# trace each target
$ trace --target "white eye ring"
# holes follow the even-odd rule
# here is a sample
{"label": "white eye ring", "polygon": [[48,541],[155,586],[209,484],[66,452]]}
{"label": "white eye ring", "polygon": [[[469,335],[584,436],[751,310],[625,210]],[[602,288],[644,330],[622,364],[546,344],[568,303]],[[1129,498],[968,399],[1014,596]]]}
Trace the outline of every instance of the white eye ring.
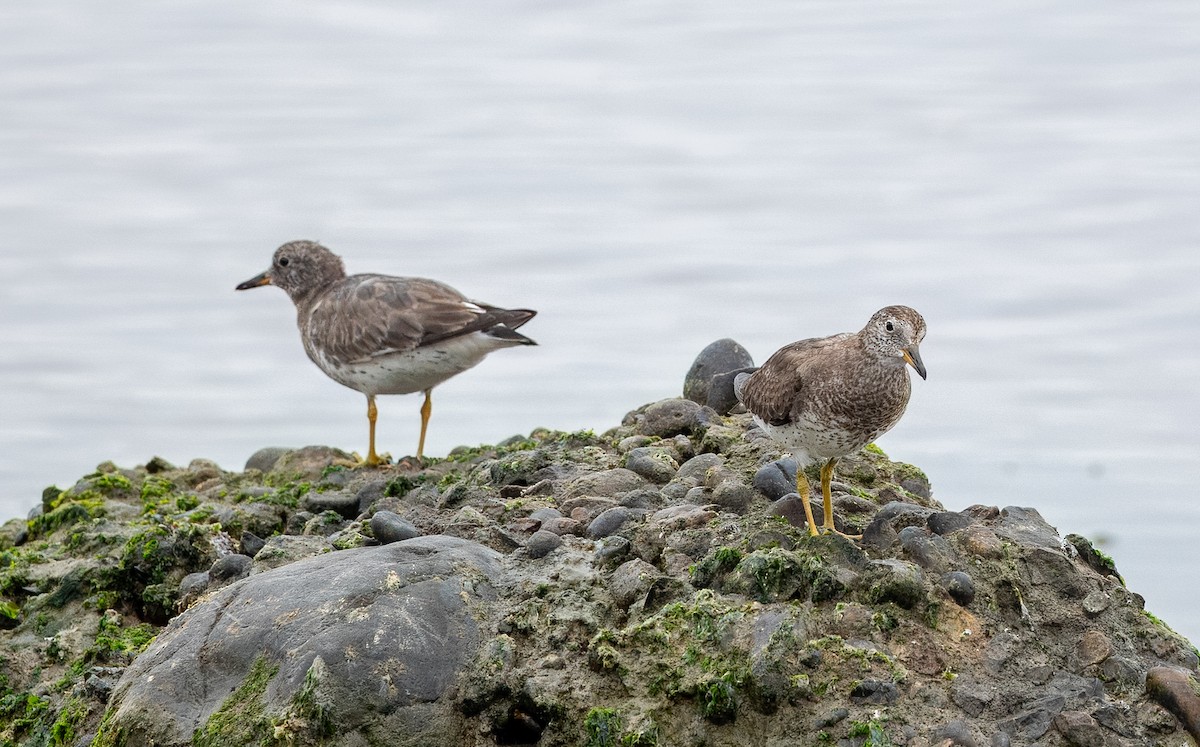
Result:
{"label": "white eye ring", "polygon": [[886,322],[885,327],[886,331],[893,332],[895,328],[894,323],[890,320]]}

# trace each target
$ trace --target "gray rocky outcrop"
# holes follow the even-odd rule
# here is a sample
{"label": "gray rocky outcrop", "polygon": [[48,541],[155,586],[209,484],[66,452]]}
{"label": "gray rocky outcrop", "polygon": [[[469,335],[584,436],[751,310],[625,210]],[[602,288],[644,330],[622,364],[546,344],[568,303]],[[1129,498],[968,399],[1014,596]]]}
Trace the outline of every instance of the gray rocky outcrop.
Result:
{"label": "gray rocky outcrop", "polygon": [[134,469],[105,463],[67,490],[48,489],[29,516],[0,527],[0,744],[27,745],[416,745],[729,745],[808,744],[1122,746],[1182,744],[1200,731],[1197,651],[1150,613],[1107,557],[1081,536],[1060,534],[1033,506],[981,506],[934,493],[927,475],[871,446],[840,461],[832,493],[838,527],[863,539],[808,535],[792,462],[743,415],[673,397],[637,408],[606,433],[537,431],[495,445],[457,448],[445,459],[367,469],[329,446],[263,450],[238,472],[199,459],[179,468],[156,458]]}

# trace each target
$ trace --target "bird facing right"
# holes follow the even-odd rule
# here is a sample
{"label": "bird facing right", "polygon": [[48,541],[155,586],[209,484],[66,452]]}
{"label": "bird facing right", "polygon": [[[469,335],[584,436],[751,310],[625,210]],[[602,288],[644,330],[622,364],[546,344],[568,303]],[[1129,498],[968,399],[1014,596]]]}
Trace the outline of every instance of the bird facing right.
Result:
{"label": "bird facing right", "polygon": [[835,533],[830,485],[835,464],[840,457],[854,453],[892,428],[904,413],[912,390],[906,367],[910,365],[924,379],[927,373],[918,350],[927,330],[923,317],[907,306],[888,306],[876,312],[861,331],[798,341],[779,349],[754,373],[738,375],[734,391],[760,427],[777,443],[791,450],[798,464],[795,486],[804,506],[810,534],[819,534],[809,503],[809,489],[804,467],[817,461],[823,462],[820,473],[824,512],[823,531]]}

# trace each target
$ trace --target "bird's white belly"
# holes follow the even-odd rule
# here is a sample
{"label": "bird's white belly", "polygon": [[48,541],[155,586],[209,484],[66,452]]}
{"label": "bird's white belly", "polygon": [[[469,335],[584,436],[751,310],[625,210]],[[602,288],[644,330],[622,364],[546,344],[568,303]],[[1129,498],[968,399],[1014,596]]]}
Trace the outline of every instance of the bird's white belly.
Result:
{"label": "bird's white belly", "polygon": [[377,355],[368,359],[346,363],[339,363],[318,352],[314,360],[325,373],[341,384],[369,395],[413,393],[426,390],[478,364],[489,353],[499,348],[513,346],[513,342],[494,338],[479,331],[414,350]]}
{"label": "bird's white belly", "polygon": [[803,465],[836,457],[840,457],[855,452],[878,437],[879,433],[873,434],[865,441],[861,435],[852,433],[836,426],[803,418],[784,425],[772,425],[755,416],[754,420],[770,437],[781,445],[791,450],[794,457]]}

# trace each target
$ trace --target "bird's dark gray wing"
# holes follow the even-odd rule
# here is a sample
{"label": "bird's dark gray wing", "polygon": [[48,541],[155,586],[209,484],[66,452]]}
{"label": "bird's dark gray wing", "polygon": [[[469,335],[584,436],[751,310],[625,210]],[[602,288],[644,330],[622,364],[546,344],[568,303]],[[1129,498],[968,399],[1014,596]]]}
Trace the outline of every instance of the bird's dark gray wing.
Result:
{"label": "bird's dark gray wing", "polygon": [[448,285],[424,278],[406,278],[367,274],[351,276],[342,281],[336,291],[310,311],[310,326],[324,330],[324,347],[327,353],[347,362],[367,359],[373,356],[406,351],[480,330],[510,339],[528,340],[512,330],[536,314],[529,310],[508,310],[472,302]]}
{"label": "bird's dark gray wing", "polygon": [[801,340],[785,346],[772,355],[759,369],[743,382],[740,388],[741,401],[747,410],[764,421],[773,425],[785,425],[793,420],[805,386],[806,371],[810,368],[813,354],[837,342],[841,336]]}

